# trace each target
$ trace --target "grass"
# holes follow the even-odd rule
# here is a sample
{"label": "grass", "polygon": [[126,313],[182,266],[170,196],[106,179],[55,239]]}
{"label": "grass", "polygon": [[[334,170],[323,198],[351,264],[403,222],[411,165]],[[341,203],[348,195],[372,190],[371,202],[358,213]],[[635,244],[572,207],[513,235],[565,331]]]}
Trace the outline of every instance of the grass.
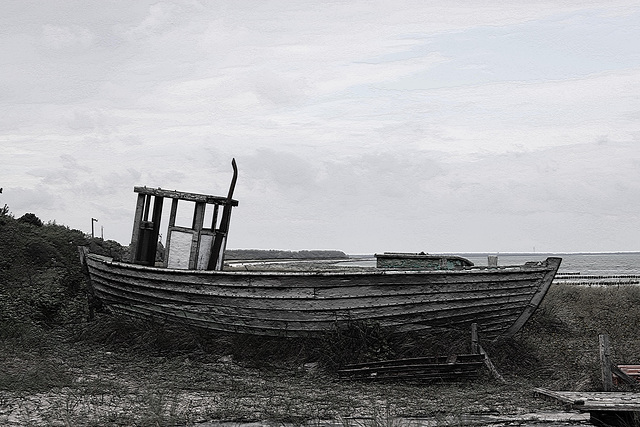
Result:
{"label": "grass", "polygon": [[395,356],[404,357],[419,354],[439,354],[468,345],[466,334],[443,333],[424,337],[406,336],[401,340],[366,325],[356,325],[350,330],[333,331],[324,341],[315,342],[221,335],[104,315],[91,322],[79,322],[55,327],[5,320],[0,327],[0,424],[80,426],[158,426],[191,425],[214,419],[238,422],[265,421],[298,425],[334,419],[343,425],[369,427],[395,427],[399,418],[429,417],[442,422],[460,420],[467,414],[517,414],[546,409],[562,409],[556,402],[535,398],[530,390],[539,386],[560,390],[599,390],[598,333],[609,333],[616,363],[637,363],[640,346],[636,328],[640,321],[640,287],[583,288],[555,285],[534,317],[515,338],[498,344],[483,343],[508,384],[500,384],[486,374],[473,383],[350,382],[339,379],[333,370],[342,363]]}

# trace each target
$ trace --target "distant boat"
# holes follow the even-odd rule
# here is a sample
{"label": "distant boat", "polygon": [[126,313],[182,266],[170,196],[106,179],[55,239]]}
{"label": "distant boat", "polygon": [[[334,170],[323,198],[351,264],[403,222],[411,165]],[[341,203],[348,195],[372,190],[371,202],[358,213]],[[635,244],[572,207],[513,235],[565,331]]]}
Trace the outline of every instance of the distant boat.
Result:
{"label": "distant boat", "polygon": [[[131,262],[121,262],[81,249],[81,257],[88,270],[93,296],[112,311],[139,317],[150,317],[225,332],[259,335],[293,337],[318,336],[341,324],[360,321],[374,323],[391,332],[418,331],[440,328],[468,329],[475,322],[483,339],[497,339],[511,337],[527,322],[545,296],[560,265],[561,258],[552,257],[540,262],[530,262],[520,266],[476,267],[463,258],[422,254],[382,254],[378,256],[379,267],[339,267],[324,263],[297,264],[293,270],[277,262],[259,267],[246,265],[224,269],[224,252],[232,207],[239,205],[232,197],[237,177],[236,160],[232,162],[234,173],[228,196],[214,196],[135,186],[138,197],[131,248]],[[168,226],[166,253],[162,265],[156,265],[155,257],[164,198],[173,199]],[[191,228],[175,225],[178,201],[195,202],[194,216]],[[383,266],[398,261],[437,263],[432,265]],[[214,205],[210,227],[204,227],[206,205]],[[218,220],[219,207],[223,213]]]}

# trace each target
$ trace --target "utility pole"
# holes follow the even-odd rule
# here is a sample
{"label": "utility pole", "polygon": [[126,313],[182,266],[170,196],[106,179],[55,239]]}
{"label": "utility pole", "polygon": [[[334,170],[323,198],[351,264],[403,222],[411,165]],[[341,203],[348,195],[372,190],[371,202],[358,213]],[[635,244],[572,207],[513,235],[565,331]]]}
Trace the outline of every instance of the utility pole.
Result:
{"label": "utility pole", "polygon": [[91,219],[91,226],[92,240],[93,240],[95,236],[94,235],[94,222],[98,222],[98,219],[92,218]]}

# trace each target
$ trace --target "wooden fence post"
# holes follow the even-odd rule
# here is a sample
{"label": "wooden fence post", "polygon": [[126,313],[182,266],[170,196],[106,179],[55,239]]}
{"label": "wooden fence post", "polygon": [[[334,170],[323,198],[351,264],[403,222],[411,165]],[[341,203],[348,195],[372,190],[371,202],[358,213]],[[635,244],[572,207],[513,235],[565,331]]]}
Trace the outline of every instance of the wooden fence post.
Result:
{"label": "wooden fence post", "polygon": [[600,363],[601,361],[601,371],[603,386],[603,391],[611,391],[613,387],[611,365],[611,358],[609,338],[607,334],[600,334],[599,337]]}

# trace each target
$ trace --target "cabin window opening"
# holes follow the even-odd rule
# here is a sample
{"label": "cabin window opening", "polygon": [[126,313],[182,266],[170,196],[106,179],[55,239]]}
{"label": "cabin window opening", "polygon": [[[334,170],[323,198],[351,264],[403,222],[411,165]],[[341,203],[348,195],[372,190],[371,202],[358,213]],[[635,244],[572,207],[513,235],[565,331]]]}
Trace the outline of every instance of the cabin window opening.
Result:
{"label": "cabin window opening", "polygon": [[215,221],[217,220],[216,216],[217,212],[217,205],[207,204],[206,203],[204,221],[203,225],[203,229],[214,230],[216,226]]}
{"label": "cabin window opening", "polygon": [[158,241],[164,246],[166,246],[167,238],[167,232],[169,225],[169,217],[168,212],[170,212],[172,201],[172,199],[168,198],[164,198],[162,210],[163,214],[161,216],[160,221],[159,234]]}
{"label": "cabin window opening", "polygon": [[175,226],[180,227],[192,229],[194,217],[195,209],[195,202],[190,201],[180,200],[177,206],[177,210],[175,220]]}

